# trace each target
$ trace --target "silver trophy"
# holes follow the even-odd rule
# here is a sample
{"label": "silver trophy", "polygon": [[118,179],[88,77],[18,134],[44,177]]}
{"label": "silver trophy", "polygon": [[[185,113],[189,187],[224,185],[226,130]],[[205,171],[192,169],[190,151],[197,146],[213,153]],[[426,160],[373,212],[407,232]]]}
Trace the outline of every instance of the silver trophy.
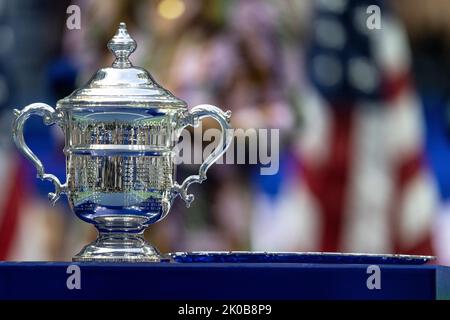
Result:
{"label": "silver trophy", "polygon": [[[53,205],[63,193],[67,195],[71,208],[79,218],[95,225],[99,233],[96,240],[83,248],[72,260],[77,261],[113,261],[136,262],[161,261],[162,257],[154,247],[144,240],[143,232],[149,225],[157,222],[167,215],[175,198],[180,195],[188,207],[195,197],[187,191],[192,183],[201,183],[205,180],[208,168],[223,155],[233,140],[229,122],[231,114],[211,105],[200,105],[189,110],[185,102],[177,98],[158,84],[146,70],[133,66],[127,58],[136,48],[136,42],[129,36],[125,24],[121,23],[116,34],[108,43],[108,47],[116,58],[111,67],[100,69],[85,86],[58,102],[55,109],[43,103],[34,103],[21,110],[15,110],[15,118],[13,126],[13,137],[18,149],[35,165],[39,179],[51,181],[56,190],[48,195]],[[175,146],[183,128],[197,125],[204,117],[211,117],[220,124],[222,135],[217,147],[205,160],[199,170],[199,174],[188,177],[180,184],[176,183]],[[57,124],[63,129],[65,136],[66,173],[68,181],[61,183],[56,176],[46,173],[41,162],[25,143],[23,132],[25,122],[31,115],[40,115],[47,125]]]}

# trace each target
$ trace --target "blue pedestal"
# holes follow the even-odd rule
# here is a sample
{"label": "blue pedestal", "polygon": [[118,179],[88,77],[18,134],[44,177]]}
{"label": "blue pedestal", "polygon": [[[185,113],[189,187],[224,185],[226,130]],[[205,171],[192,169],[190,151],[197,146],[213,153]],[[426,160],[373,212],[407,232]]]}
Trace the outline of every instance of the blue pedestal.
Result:
{"label": "blue pedestal", "polygon": [[[436,266],[380,265],[380,289],[368,289],[367,280],[371,274],[366,272],[369,265],[274,263],[193,263],[119,264],[39,262],[0,262],[0,299],[161,299],[178,300],[217,299],[226,300],[255,299],[275,299],[428,299],[450,299],[450,267]],[[74,282],[74,269],[71,265],[79,266],[80,289],[73,288]]]}

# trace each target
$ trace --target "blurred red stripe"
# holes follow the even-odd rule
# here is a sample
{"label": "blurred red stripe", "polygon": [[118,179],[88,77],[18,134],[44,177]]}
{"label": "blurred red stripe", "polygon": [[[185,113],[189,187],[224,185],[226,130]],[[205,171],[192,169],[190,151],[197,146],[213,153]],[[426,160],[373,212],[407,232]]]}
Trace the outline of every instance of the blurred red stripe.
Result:
{"label": "blurred red stripe", "polygon": [[319,167],[314,163],[303,163],[303,176],[310,190],[318,201],[319,205],[321,209],[323,225],[322,236],[320,247],[322,251],[339,251],[341,247],[340,239],[344,220],[344,214],[346,203],[349,179],[351,170],[352,138],[354,123],[354,117],[353,108],[338,107],[329,109],[332,113],[332,126],[330,134],[330,150],[326,163]]}
{"label": "blurred red stripe", "polygon": [[9,181],[2,183],[10,183],[8,187],[1,189],[7,190],[7,194],[5,196],[5,202],[2,207],[2,211],[0,223],[0,260],[7,260],[18,225],[20,205],[24,198],[23,187],[23,175],[17,162],[12,164],[12,172],[9,177],[10,177]]}

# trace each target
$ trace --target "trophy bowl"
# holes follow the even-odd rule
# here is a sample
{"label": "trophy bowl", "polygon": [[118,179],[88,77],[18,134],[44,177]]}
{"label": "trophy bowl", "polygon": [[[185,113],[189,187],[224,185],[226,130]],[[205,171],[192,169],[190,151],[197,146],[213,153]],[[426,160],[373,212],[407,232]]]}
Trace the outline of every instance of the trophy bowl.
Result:
{"label": "trophy bowl", "polygon": [[[95,226],[99,234],[97,239],[83,248],[72,260],[76,261],[107,261],[144,262],[165,260],[154,247],[144,240],[143,233],[148,226],[164,218],[168,213],[175,198],[180,195],[188,207],[195,197],[186,191],[191,184],[204,182],[209,167],[223,155],[233,140],[229,122],[231,113],[207,104],[197,106],[189,110],[186,103],[159,85],[145,69],[134,67],[127,57],[136,49],[136,42],[129,36],[125,24],[121,23],[116,34],[108,43],[108,47],[116,58],[112,66],[100,69],[86,85],[57,102],[56,108],[40,103],[34,103],[16,111],[13,126],[13,138],[18,148],[36,167],[38,178],[53,182],[56,191],[48,194],[53,205],[63,193],[67,195],[71,209],[79,218]],[[182,130],[187,126],[196,126],[204,117],[211,117],[220,124],[222,135],[217,147],[205,160],[200,167],[199,174],[188,177],[180,184],[176,183],[175,147]],[[47,125],[57,124],[63,130],[65,138],[66,171],[67,181],[62,184],[55,175],[46,173],[41,162],[25,143],[23,131],[26,120],[33,115],[40,115]]]}

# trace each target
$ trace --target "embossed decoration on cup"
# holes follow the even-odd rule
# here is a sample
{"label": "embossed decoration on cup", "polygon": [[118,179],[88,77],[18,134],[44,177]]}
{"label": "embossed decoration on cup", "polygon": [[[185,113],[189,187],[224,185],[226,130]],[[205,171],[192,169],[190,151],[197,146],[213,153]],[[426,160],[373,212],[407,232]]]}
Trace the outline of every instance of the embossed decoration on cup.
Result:
{"label": "embossed decoration on cup", "polygon": [[[55,109],[43,103],[34,103],[14,112],[13,137],[18,149],[35,165],[39,179],[52,181],[56,190],[48,195],[53,205],[63,193],[67,195],[71,208],[79,218],[94,225],[99,231],[99,237],[74,257],[73,261],[115,261],[136,262],[161,261],[162,257],[155,248],[144,240],[143,232],[147,226],[165,218],[175,198],[180,195],[188,207],[195,197],[186,191],[191,184],[204,182],[209,167],[223,155],[232,142],[229,120],[231,114],[211,105],[200,105],[188,110],[185,102],[177,98],[159,85],[146,70],[132,65],[128,58],[136,48],[136,42],[129,36],[125,24],[121,23],[116,34],[108,43],[108,47],[116,58],[112,66],[100,69],[85,86],[75,91],[66,98],[59,100]],[[187,178],[179,185],[175,178],[176,170],[174,148],[181,131],[187,126],[196,126],[204,117],[211,117],[219,123],[223,134],[218,146],[200,167],[199,174]],[[46,125],[57,124],[64,130],[67,182],[61,183],[56,176],[46,173],[41,162],[25,143],[23,132],[25,122],[32,115],[42,116]]]}

